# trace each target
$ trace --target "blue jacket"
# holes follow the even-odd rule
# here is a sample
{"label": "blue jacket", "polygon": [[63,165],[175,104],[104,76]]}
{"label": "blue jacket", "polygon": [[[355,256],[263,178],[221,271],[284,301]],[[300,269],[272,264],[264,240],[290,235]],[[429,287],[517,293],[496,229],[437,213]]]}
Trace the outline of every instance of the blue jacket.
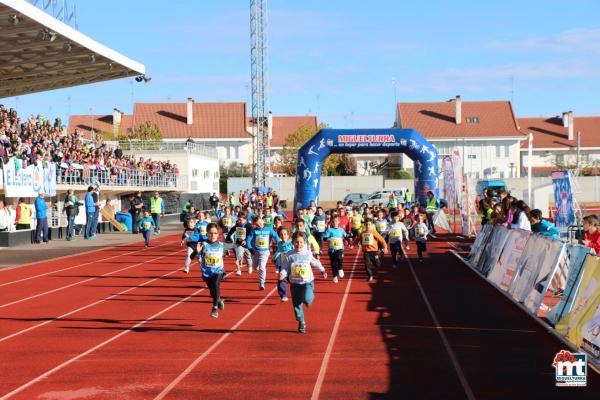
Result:
{"label": "blue jacket", "polygon": [[247,244],[249,249],[253,250],[264,251],[270,251],[270,241],[271,237],[275,239],[277,243],[281,241],[279,237],[275,231],[271,228],[266,226],[262,228],[255,228],[251,230],[250,234],[247,239]]}
{"label": "blue jacket", "polygon": [[44,199],[38,197],[35,201],[36,217],[38,219],[47,218],[47,207],[46,203]]}
{"label": "blue jacket", "polygon": [[543,218],[540,222],[531,226],[532,231],[535,232],[542,234],[540,235],[551,237],[556,239],[560,239],[560,233],[556,226],[549,221],[544,219]]}
{"label": "blue jacket", "polygon": [[86,213],[94,213],[96,208],[95,207],[94,200],[92,194],[92,192],[87,192],[85,198],[85,205]]}

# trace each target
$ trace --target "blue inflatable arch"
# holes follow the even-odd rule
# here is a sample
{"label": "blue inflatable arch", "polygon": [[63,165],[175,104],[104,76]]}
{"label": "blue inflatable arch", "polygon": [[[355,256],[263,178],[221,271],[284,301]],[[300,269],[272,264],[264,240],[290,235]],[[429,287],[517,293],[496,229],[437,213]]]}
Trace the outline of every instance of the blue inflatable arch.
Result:
{"label": "blue inflatable arch", "polygon": [[[414,197],[423,205],[428,191],[433,191],[436,197],[439,198],[438,178],[438,150],[433,146],[414,129],[374,129],[362,130],[322,129],[311,139],[299,149],[297,159],[296,188],[294,204],[295,212],[300,208],[308,207],[312,199],[318,203],[322,163],[331,153],[404,153],[414,161],[415,179]],[[354,188],[355,192],[360,192],[362,188]]]}

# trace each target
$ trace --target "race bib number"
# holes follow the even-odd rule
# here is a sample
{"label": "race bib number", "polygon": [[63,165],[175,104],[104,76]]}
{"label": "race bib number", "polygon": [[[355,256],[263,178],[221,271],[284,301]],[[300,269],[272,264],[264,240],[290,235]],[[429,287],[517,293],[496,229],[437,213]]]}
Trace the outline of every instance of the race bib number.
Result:
{"label": "race bib number", "polygon": [[207,225],[202,225],[199,227],[199,231],[201,235],[205,236],[207,232]]}
{"label": "race bib number", "polygon": [[376,243],[375,242],[373,234],[369,233],[363,233],[362,238],[362,244],[366,246],[372,246]]}
{"label": "race bib number", "polygon": [[149,228],[153,225],[149,222],[145,221],[143,224],[143,228],[146,229],[151,229]]}
{"label": "race bib number", "polygon": [[360,228],[362,220],[362,218],[354,218],[353,216],[352,220],[352,224],[353,228],[357,229]]}
{"label": "race bib number", "polygon": [[422,228],[417,228],[415,231],[417,235],[423,235],[425,234],[425,230]]}
{"label": "race bib number", "polygon": [[321,221],[317,221],[317,228],[318,232],[324,232],[325,230],[326,225],[325,221],[319,220]]}
{"label": "race bib number", "polygon": [[263,219],[266,225],[271,225],[273,220],[272,216],[268,215],[265,215]]}
{"label": "race bib number", "polygon": [[221,253],[217,252],[207,252],[205,256],[205,265],[208,267],[213,268],[217,268],[221,266],[222,266],[222,257]]}
{"label": "race bib number", "polygon": [[400,230],[391,230],[390,232],[390,236],[395,237],[399,237],[401,236],[401,232],[403,231]]}
{"label": "race bib number", "polygon": [[256,247],[261,248],[267,248],[269,244],[269,240],[268,236],[261,235],[256,237]]}
{"label": "race bib number", "polygon": [[238,227],[237,229],[236,227],[236,234],[238,239],[241,240],[245,240],[246,238],[246,228],[242,227]]}
{"label": "race bib number", "polygon": [[387,227],[387,223],[383,221],[380,221],[376,222],[376,228],[378,232],[384,232]]}
{"label": "race bib number", "polygon": [[339,250],[343,249],[343,240],[340,238],[331,238],[330,241],[330,247],[335,250]]}
{"label": "race bib number", "polygon": [[230,218],[224,218],[223,221],[223,225],[227,227],[229,227],[233,225],[233,220]]}
{"label": "race bib number", "polygon": [[291,273],[292,277],[305,279],[309,278],[310,274],[310,266],[306,264],[303,264],[293,263],[291,267]]}

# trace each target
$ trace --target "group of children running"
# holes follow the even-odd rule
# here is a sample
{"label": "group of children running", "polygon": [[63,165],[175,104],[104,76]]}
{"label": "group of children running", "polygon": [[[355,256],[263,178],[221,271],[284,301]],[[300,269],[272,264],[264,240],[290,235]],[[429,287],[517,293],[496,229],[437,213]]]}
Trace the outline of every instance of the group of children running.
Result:
{"label": "group of children running", "polygon": [[[288,283],[299,332],[304,333],[306,329],[303,306],[310,306],[314,299],[314,278],[313,269],[318,270],[325,279],[328,275],[320,260],[325,247],[329,257],[333,282],[338,283],[344,276],[343,264],[345,247],[361,246],[363,252],[367,281],[372,281],[385,253],[390,249],[392,258],[392,267],[396,268],[404,255],[402,244],[409,250],[409,238],[415,239],[419,259],[422,263],[429,231],[426,222],[426,216],[416,210],[407,210],[400,204],[398,208],[386,209],[377,207],[348,209],[339,202],[337,208],[325,212],[322,207],[314,206],[299,210],[291,226],[287,223],[287,216],[277,209],[268,207],[263,210],[246,207],[225,208],[216,223],[210,214],[190,208],[183,219],[184,228],[180,243],[188,248],[183,271],[189,273],[191,264],[195,259],[199,260],[202,276],[208,287],[212,298],[211,316],[217,318],[225,305],[221,295],[220,285],[225,276],[224,260],[232,246],[235,254],[235,275],[241,275],[245,264],[248,275],[257,270],[259,290],[264,290],[267,276],[267,262],[271,256],[276,268],[278,281],[277,290],[282,302],[288,302]],[[219,241],[220,229],[224,242]]]}

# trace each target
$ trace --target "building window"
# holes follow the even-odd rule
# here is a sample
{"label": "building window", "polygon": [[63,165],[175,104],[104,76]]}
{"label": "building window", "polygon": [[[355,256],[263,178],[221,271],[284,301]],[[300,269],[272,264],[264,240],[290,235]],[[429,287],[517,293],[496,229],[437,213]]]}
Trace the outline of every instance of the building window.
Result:
{"label": "building window", "polygon": [[471,118],[469,117],[466,118],[466,123],[471,123]]}
{"label": "building window", "polygon": [[563,154],[557,154],[556,157],[556,164],[560,165],[564,165],[565,159],[565,155]]}
{"label": "building window", "polygon": [[215,171],[214,174],[214,179],[218,179],[219,177],[219,171]]}
{"label": "building window", "polygon": [[499,176],[500,179],[503,179],[505,176],[504,171],[500,171]]}
{"label": "building window", "polygon": [[210,177],[210,172],[209,170],[205,170],[204,173],[204,178],[207,179]]}
{"label": "building window", "polygon": [[495,146],[496,154],[496,158],[500,158],[501,156],[501,146],[497,145]]}
{"label": "building window", "polygon": [[509,145],[504,145],[504,155],[507,159],[509,156]]}
{"label": "building window", "polygon": [[190,186],[190,190],[194,190],[192,191],[198,190],[198,182],[196,181],[192,181]]}
{"label": "building window", "polygon": [[192,169],[192,177],[198,177],[198,169]]}

